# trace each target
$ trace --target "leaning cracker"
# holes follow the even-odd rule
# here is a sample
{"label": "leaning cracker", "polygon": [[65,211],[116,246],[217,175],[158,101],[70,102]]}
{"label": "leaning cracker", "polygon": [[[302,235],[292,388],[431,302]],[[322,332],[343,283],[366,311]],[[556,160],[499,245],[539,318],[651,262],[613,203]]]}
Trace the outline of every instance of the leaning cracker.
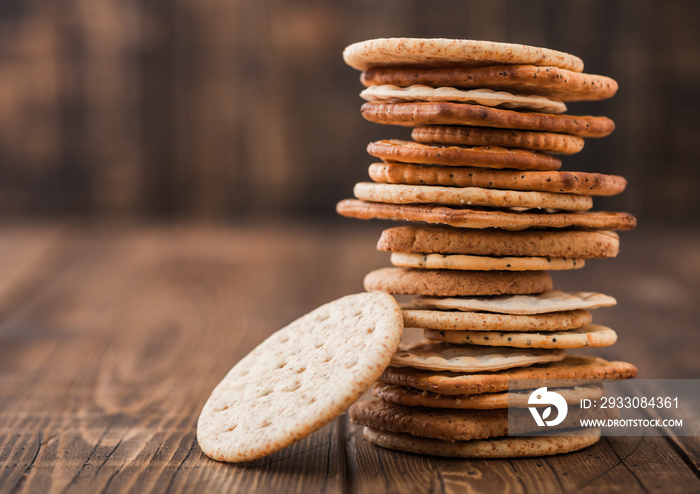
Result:
{"label": "leaning cracker", "polygon": [[365,426],[363,433],[364,437],[371,443],[383,448],[409,453],[457,458],[504,458],[537,457],[568,453],[580,450],[595,444],[600,438],[600,429],[592,432],[584,430],[578,435],[555,435],[532,437],[502,437],[483,440],[456,441],[451,442],[419,437],[408,434],[393,433]]}
{"label": "leaning cracker", "polygon": [[474,312],[435,310],[424,310],[404,309],[404,327],[440,330],[473,331],[483,332],[512,331],[526,332],[559,331],[581,327],[591,323],[592,319],[591,313],[585,310],[578,310],[529,315],[521,315],[499,314],[484,312]]}
{"label": "leaning cracker", "polygon": [[552,193],[568,193],[592,196],[596,195],[607,196],[619,194],[626,188],[627,182],[625,177],[596,173],[558,171],[531,171],[499,170],[487,168],[426,165],[411,163],[386,162],[369,165],[369,174],[373,181],[386,183],[458,187],[482,187],[492,189],[502,189],[528,191],[540,191]]}
{"label": "leaning cracker", "polygon": [[403,327],[402,313],[392,296],[380,293],[363,293],[345,297],[320,307],[272,335],[234,366],[212,393],[204,407],[198,421],[197,436],[202,451],[214,460],[236,462],[254,460],[275,452],[301,439],[334,419],[369,388],[389,362],[399,343]]}
{"label": "leaning cracker", "polygon": [[556,114],[565,112],[567,108],[563,102],[549,99],[542,96],[530,95],[518,95],[503,91],[496,91],[489,89],[477,89],[465,91],[450,87],[442,87],[434,88],[424,85],[414,85],[404,88],[393,85],[382,85],[378,86],[372,86],[362,91],[359,95],[367,101],[384,101],[391,102],[414,101],[422,101],[472,103],[492,107],[499,107],[511,109],[524,109]]}
{"label": "leaning cracker", "polygon": [[579,57],[555,50],[519,44],[474,40],[433,38],[378,38],[351,44],[344,49],[343,57],[346,63],[355,69],[364,70],[376,66],[407,66],[415,65],[423,67],[448,65],[473,66],[485,66],[499,64],[523,64],[558,67],[578,72],[583,71],[583,62]]}
{"label": "leaning cracker", "polygon": [[585,142],[583,138],[577,136],[547,132],[535,132],[529,131],[500,129],[484,127],[450,126],[421,126],[413,128],[411,136],[414,141],[426,144],[460,145],[467,146],[494,146],[527,149],[557,154],[574,154],[582,150]]}
{"label": "leaning cracker", "polygon": [[612,133],[615,127],[614,122],[607,117],[562,115],[520,112],[504,109],[491,108],[479,105],[438,102],[383,103],[377,102],[367,102],[362,105],[361,112],[365,119],[380,124],[409,126],[426,125],[462,125],[551,132],[577,135],[581,137],[604,137]]}
{"label": "leaning cracker", "polygon": [[554,350],[507,348],[496,348],[472,345],[457,345],[441,342],[432,342],[428,343],[419,343],[400,348],[392,358],[390,365],[394,367],[409,367],[434,371],[475,372],[494,371],[516,367],[522,367],[561,360],[565,358],[565,352],[559,349]]}
{"label": "leaning cracker", "polygon": [[617,303],[613,297],[595,292],[581,292],[569,293],[553,290],[535,295],[524,295],[478,298],[453,298],[417,297],[411,301],[411,308],[422,308],[448,310],[473,311],[483,311],[507,314],[539,314],[551,312],[576,310],[581,309],[592,309],[613,306]]}
{"label": "leaning cracker", "polygon": [[[529,398],[531,391],[488,393],[469,395],[441,395],[402,386],[387,384],[376,383],[372,390],[374,396],[386,402],[406,406],[459,409],[479,409],[484,410],[509,408],[528,408],[532,406],[540,407],[549,406],[546,404],[529,404]],[[596,400],[602,397],[604,393],[602,386],[593,384],[572,386],[551,389],[559,394],[571,405],[579,405],[582,399]]]}
{"label": "leaning cracker", "polygon": [[400,253],[391,253],[391,263],[395,266],[418,268],[489,271],[495,270],[516,271],[543,270],[565,270],[582,268],[585,264],[584,259],[568,258],[536,257],[497,257],[464,255],[460,254],[454,255],[434,254]]}
{"label": "leaning cracker", "polygon": [[394,294],[446,296],[491,295],[530,293],[541,293],[552,289],[552,281],[550,275],[544,271],[509,272],[505,271],[467,271],[412,269],[408,268],[389,267],[372,271],[365,276],[364,287],[366,291],[381,291]]}
{"label": "leaning cracker", "polygon": [[539,213],[529,212],[517,212],[460,208],[435,205],[400,205],[369,202],[352,199],[347,199],[339,202],[336,207],[336,211],[343,216],[361,219],[399,220],[440,224],[463,228],[472,228],[476,229],[493,228],[516,231],[532,228],[577,228],[607,230],[632,230],[636,225],[636,218],[628,213],[614,212]]}
{"label": "leaning cracker", "polygon": [[444,395],[455,395],[491,393],[530,388],[533,380],[555,380],[551,385],[567,386],[573,384],[570,380],[577,380],[579,385],[591,380],[607,379],[629,379],[635,377],[637,373],[636,367],[629,363],[617,361],[610,362],[598,357],[568,356],[563,360],[538,366],[511,369],[490,373],[464,374],[463,373],[426,371],[407,367],[388,367],[378,379],[381,383],[400,385]]}
{"label": "leaning cracker", "polygon": [[583,211],[592,208],[592,199],[588,196],[569,194],[559,194],[547,192],[501,190],[476,187],[450,187],[359,182],[354,186],[354,196],[360,200],[396,204],[441,204],[455,206],[481,206],[501,208],[545,209],[575,211]]}
{"label": "leaning cracker", "polygon": [[432,226],[409,225],[387,229],[383,231],[377,245],[378,250],[397,252],[457,254],[465,254],[487,256],[542,256],[589,258],[598,258],[615,257],[619,249],[619,237],[615,232],[599,231],[551,231],[529,230],[515,232],[492,229],[481,230]]}
{"label": "leaning cracker", "polygon": [[425,329],[424,336],[431,340],[459,344],[522,348],[571,349],[591,347],[603,347],[613,345],[617,340],[617,335],[613,329],[604,326],[591,324],[583,327],[564,331],[542,333],[534,332],[503,332],[481,331],[465,331]]}
{"label": "leaning cracker", "polygon": [[366,86],[389,84],[405,87],[416,84],[421,84],[433,87],[448,86],[467,89],[474,88],[488,88],[515,92],[523,94],[538,94],[561,101],[572,101],[599,100],[613,97],[618,88],[617,82],[609,77],[600,75],[580,73],[554,67],[538,67],[531,65],[493,65],[485,67],[446,67],[424,68],[396,67],[376,67],[364,71],[361,76],[361,83]]}
{"label": "leaning cracker", "polygon": [[367,147],[367,152],[371,155],[387,161],[397,161],[411,163],[434,164],[449,166],[467,166],[493,168],[510,168],[518,170],[554,170],[560,168],[561,160],[541,153],[519,149],[510,149],[495,147],[471,147],[426,145],[414,142],[394,139],[371,142]]}

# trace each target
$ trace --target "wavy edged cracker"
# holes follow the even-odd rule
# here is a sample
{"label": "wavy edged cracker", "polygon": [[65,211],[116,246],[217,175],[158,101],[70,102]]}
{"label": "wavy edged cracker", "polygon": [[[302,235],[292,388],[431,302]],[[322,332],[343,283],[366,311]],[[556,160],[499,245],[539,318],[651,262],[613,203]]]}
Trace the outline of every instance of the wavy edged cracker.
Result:
{"label": "wavy edged cracker", "polygon": [[361,74],[361,83],[366,86],[390,84],[404,87],[416,84],[424,84],[432,87],[449,86],[466,89],[475,88],[487,88],[510,91],[522,94],[536,94],[562,101],[600,100],[612,97],[617,92],[618,86],[617,81],[605,76],[575,72],[555,67],[538,67],[530,65],[497,65],[485,67],[451,67],[429,68],[394,67],[379,67],[366,70]]}
{"label": "wavy edged cracker", "polygon": [[[406,406],[459,409],[482,409],[527,408],[531,406],[549,406],[546,404],[536,404],[532,405],[528,403],[531,390],[516,392],[487,393],[471,395],[441,395],[402,386],[377,383],[373,388],[373,395],[386,402]],[[559,394],[571,405],[579,405],[582,399],[596,400],[602,397],[604,393],[603,387],[595,384],[555,388],[551,389]]]}
{"label": "wavy edged cracker", "polygon": [[339,415],[369,388],[389,362],[399,343],[403,327],[403,318],[397,303],[392,297],[382,293],[363,293],[345,297],[318,308],[270,336],[232,368],[211,394],[200,415],[197,428],[197,437],[202,451],[214,460],[235,462],[254,460],[275,452],[307,436]]}
{"label": "wavy edged cracker", "polygon": [[434,164],[449,166],[468,166],[492,168],[511,168],[519,170],[553,170],[561,167],[561,160],[538,152],[518,149],[510,149],[495,147],[479,147],[435,146],[394,139],[371,142],[367,147],[367,152],[371,155],[389,161],[397,161],[411,163]]}
{"label": "wavy edged cracker", "polygon": [[426,144],[458,145],[467,146],[493,146],[526,149],[556,154],[574,154],[582,150],[585,142],[583,138],[577,136],[547,132],[535,132],[529,131],[500,129],[484,127],[450,126],[421,126],[413,128],[411,136],[414,141]]}
{"label": "wavy edged cracker", "polygon": [[394,162],[386,162],[371,164],[368,171],[373,181],[383,183],[459,187],[481,187],[491,189],[499,189],[579,194],[587,196],[611,196],[621,193],[626,188],[627,182],[623,177],[596,173],[557,171],[527,171],[501,170],[473,167],[457,167]]}
{"label": "wavy edged cracker", "polygon": [[636,218],[629,213],[596,211],[592,212],[558,213],[512,212],[508,211],[459,208],[437,205],[397,205],[362,201],[355,199],[346,199],[337,203],[336,210],[340,215],[360,219],[372,219],[399,220],[439,224],[462,228],[472,228],[476,229],[495,228],[514,231],[524,230],[530,228],[576,228],[610,230],[630,230],[636,226]]}
{"label": "wavy edged cracker", "polygon": [[579,310],[530,315],[512,315],[481,312],[448,311],[438,310],[418,310],[404,309],[404,323],[405,327],[440,330],[473,331],[518,331],[522,332],[561,331],[581,327],[591,323],[592,319],[591,313],[585,310]]}
{"label": "wavy edged cracker", "polygon": [[590,446],[598,442],[600,438],[600,431],[581,431],[581,435],[556,435],[533,437],[506,437],[481,440],[460,441],[450,442],[413,436],[408,434],[399,434],[366,427],[363,431],[364,437],[371,443],[383,448],[409,453],[456,458],[478,458],[483,459],[492,458],[509,458],[549,456],[577,451]]}
{"label": "wavy edged cracker", "polygon": [[470,345],[463,345],[457,346],[447,343],[418,343],[398,350],[391,360],[391,367],[408,367],[438,371],[471,372],[495,371],[515,367],[523,367],[539,363],[544,363],[563,360],[565,356],[565,352],[561,350],[498,348]]}
{"label": "wavy edged cracker", "polygon": [[367,101],[384,101],[391,102],[414,101],[423,101],[472,103],[492,107],[501,107],[511,109],[525,109],[549,113],[562,113],[567,110],[566,105],[562,102],[535,95],[518,95],[503,91],[496,91],[489,89],[477,89],[465,91],[450,87],[442,87],[434,88],[424,85],[414,85],[404,88],[393,85],[382,85],[380,86],[372,86],[362,91],[359,95]]}
{"label": "wavy edged cracker", "polygon": [[410,65],[428,66],[455,65],[485,66],[497,64],[523,64],[558,67],[578,72],[583,71],[583,62],[579,57],[555,50],[527,45],[476,40],[433,38],[378,38],[351,44],[344,49],[343,56],[346,63],[355,69],[362,70],[375,66]]}
{"label": "wavy edged cracker", "polygon": [[515,232],[492,229],[475,230],[471,229],[430,226],[408,225],[388,229],[383,231],[377,245],[378,250],[397,252],[463,254],[489,256],[544,256],[590,258],[613,257],[617,255],[619,248],[619,237],[615,232],[599,231],[536,231],[528,230]]}
{"label": "wavy edged cracker", "polygon": [[571,349],[593,347],[603,347],[613,345],[617,340],[617,335],[613,329],[604,326],[591,324],[583,327],[569,330],[543,333],[533,332],[509,332],[437,330],[431,329],[425,329],[424,336],[430,340],[446,342],[454,344],[462,344],[504,347],[526,348]]}
{"label": "wavy edged cracker", "polygon": [[356,198],[366,201],[399,204],[414,204],[418,203],[439,204],[456,206],[469,205],[504,208],[550,209],[576,211],[589,210],[592,206],[592,199],[588,196],[569,194],[558,194],[547,192],[500,190],[475,187],[449,187],[395,184],[388,184],[369,182],[358,182],[354,188],[354,194]]}
{"label": "wavy edged cracker", "polygon": [[612,133],[615,128],[614,122],[607,117],[589,116],[560,115],[499,109],[478,105],[443,102],[419,102],[399,103],[367,102],[362,105],[361,112],[364,118],[375,123],[413,127],[419,125],[463,125],[481,127],[492,127],[504,129],[513,129],[570,134],[582,137],[604,137]]}
{"label": "wavy edged cracker", "polygon": [[613,297],[595,292],[581,292],[569,293],[551,290],[537,295],[519,296],[507,296],[483,298],[450,298],[418,297],[412,300],[412,308],[423,308],[449,310],[479,311],[494,312],[505,314],[539,314],[551,312],[575,310],[580,309],[590,309],[613,306],[617,303]]}
{"label": "wavy edged cracker", "polygon": [[402,253],[391,253],[391,263],[395,266],[432,269],[473,270],[482,271],[500,270],[513,271],[546,270],[565,270],[582,268],[585,264],[584,259],[568,258],[536,257],[493,257],[456,254],[452,255],[436,254]]}
{"label": "wavy edged cracker", "polygon": [[578,380],[580,385],[590,380],[607,379],[629,379],[636,376],[637,370],[633,364],[617,361],[610,362],[601,358],[577,356],[568,356],[562,361],[522,368],[509,369],[492,373],[466,374],[461,373],[425,371],[408,367],[388,367],[378,379],[381,383],[400,385],[444,395],[454,395],[491,393],[530,388],[532,380],[540,379],[555,380],[562,380],[560,386],[572,385],[571,380]]}
{"label": "wavy edged cracker", "polygon": [[497,295],[507,293],[539,293],[551,290],[552,282],[550,275],[543,271],[510,272],[502,271],[467,271],[412,269],[408,268],[389,267],[372,271],[365,276],[364,287],[366,291],[381,291],[394,294],[447,296],[472,294],[477,295]]}

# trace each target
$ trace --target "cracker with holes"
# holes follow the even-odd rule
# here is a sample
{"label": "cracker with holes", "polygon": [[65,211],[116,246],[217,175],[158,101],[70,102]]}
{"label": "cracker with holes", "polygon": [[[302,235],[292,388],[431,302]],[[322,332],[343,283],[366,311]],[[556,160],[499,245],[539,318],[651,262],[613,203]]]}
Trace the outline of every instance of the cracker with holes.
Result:
{"label": "cracker with holes", "polygon": [[388,364],[398,346],[403,331],[403,318],[399,306],[390,295],[375,292],[347,296],[318,308],[273,334],[234,366],[214,390],[202,410],[197,427],[197,438],[202,451],[212,459],[231,462],[251,461],[266,456],[303,438],[333,420],[368,389]]}

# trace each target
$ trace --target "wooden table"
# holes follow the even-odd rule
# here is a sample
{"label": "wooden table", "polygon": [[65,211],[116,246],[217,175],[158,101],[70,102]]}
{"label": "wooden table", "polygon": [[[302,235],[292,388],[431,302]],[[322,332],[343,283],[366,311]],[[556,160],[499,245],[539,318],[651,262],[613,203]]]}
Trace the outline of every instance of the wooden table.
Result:
{"label": "wooden table", "polygon": [[[457,461],[385,451],[367,444],[345,416],[295,445],[265,459],[244,465],[219,464],[200,453],[195,436],[196,417],[211,390],[228,369],[267,335],[320,304],[343,295],[360,291],[364,273],[388,263],[387,255],[373,250],[382,225],[339,219],[330,225],[274,224],[235,227],[149,226],[5,225],[0,230],[0,492],[148,492],[392,492],[699,492],[700,443],[697,438],[611,438],[579,453],[541,459]],[[624,234],[619,259],[591,261],[582,271],[555,274],[555,287],[568,290],[598,290],[618,297],[619,306],[597,311],[595,321],[613,326],[619,333],[619,343],[596,354],[635,362],[644,378],[697,378],[700,310],[700,231],[640,230]]]}

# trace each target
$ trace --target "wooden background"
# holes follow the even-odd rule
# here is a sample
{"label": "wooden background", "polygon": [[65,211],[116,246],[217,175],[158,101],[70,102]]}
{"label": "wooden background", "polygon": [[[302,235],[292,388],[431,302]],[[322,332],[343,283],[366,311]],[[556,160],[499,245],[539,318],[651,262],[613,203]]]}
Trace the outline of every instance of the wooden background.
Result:
{"label": "wooden background", "polygon": [[624,174],[632,182],[629,191],[619,198],[596,203],[599,208],[631,210],[646,222],[697,222],[700,205],[698,90],[700,79],[700,2],[693,0],[640,0],[430,1],[404,0],[336,2],[326,0],[68,0],[58,2],[3,0],[0,4],[0,213],[54,214],[217,220],[268,217],[332,217],[335,201],[350,195],[353,182],[365,178],[369,160],[363,146],[372,139],[407,135],[407,131],[370,124],[361,119],[358,73],[343,64],[341,49],[352,41],[384,36],[445,36],[520,42],[556,48],[582,56],[590,72],[607,74],[618,80],[622,89],[612,101],[570,105],[570,112],[609,115],[617,122],[618,130],[608,139],[589,142],[582,154],[565,159],[564,167]]}

